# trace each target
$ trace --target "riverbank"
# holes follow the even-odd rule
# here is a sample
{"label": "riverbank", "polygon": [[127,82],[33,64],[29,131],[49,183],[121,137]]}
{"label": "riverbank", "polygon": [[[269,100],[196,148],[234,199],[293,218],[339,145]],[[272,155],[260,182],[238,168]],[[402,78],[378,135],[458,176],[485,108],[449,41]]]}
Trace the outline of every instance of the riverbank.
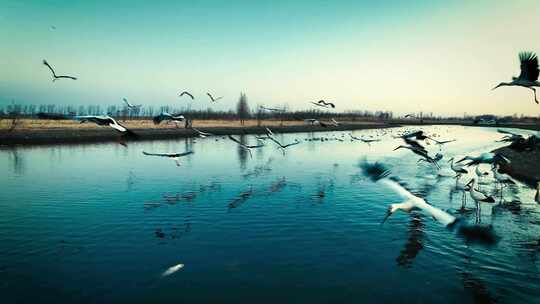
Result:
{"label": "riverbank", "polygon": [[[84,124],[67,120],[58,121],[52,120],[28,120],[20,120],[18,125],[10,132],[10,121],[5,120],[0,123],[0,146],[61,144],[80,143],[114,142],[119,140],[119,133],[109,127],[103,127],[88,123]],[[340,131],[393,127],[398,125],[371,121],[350,121],[342,122],[337,126],[324,126],[307,124],[302,121],[286,121],[282,122],[272,120],[262,121],[259,126],[256,120],[247,120],[243,126],[237,121],[215,120],[202,120],[193,122],[193,127],[205,132],[211,133],[215,135],[244,134],[264,134],[267,126],[278,133],[314,132],[331,131]],[[154,140],[193,137],[198,135],[196,131],[182,127],[177,128],[172,124],[164,124],[156,126],[150,121],[136,120],[119,122],[139,136],[137,140]]]}
{"label": "riverbank", "polygon": [[510,160],[510,164],[501,166],[501,171],[510,175],[515,179],[532,187],[536,187],[537,183],[540,182],[540,149],[536,149],[531,151],[518,151],[511,149],[508,147],[503,147],[492,151],[495,153],[501,154]]}

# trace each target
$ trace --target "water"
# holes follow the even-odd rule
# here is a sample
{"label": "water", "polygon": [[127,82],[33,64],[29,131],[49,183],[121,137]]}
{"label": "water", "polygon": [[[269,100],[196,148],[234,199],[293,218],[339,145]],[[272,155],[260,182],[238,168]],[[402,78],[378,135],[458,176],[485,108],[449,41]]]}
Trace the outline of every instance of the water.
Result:
{"label": "water", "polygon": [[[455,185],[445,161],[450,157],[491,151],[501,135],[491,128],[423,127],[426,132],[440,134],[441,139],[459,138],[457,142],[446,145],[440,174],[431,166],[416,163],[417,159],[409,150],[392,151],[401,141],[391,137],[404,129],[388,130],[382,141],[369,145],[351,141],[343,132],[278,135],[285,144],[299,138],[303,144],[290,147],[284,155],[271,144],[253,151],[253,158],[229,139],[213,138],[131,143],[127,149],[117,144],[98,144],[7,149],[0,151],[0,208],[0,290],[4,303],[56,303],[63,302],[94,303],[115,302],[138,303],[216,302],[259,303],[294,302],[301,303],[371,302],[454,303],[540,303],[539,249],[540,225],[540,206],[534,202],[534,190],[521,185],[506,190],[506,204],[482,207],[482,224],[491,224],[501,239],[496,245],[489,247],[467,243],[429,217],[417,212],[394,214],[383,226],[379,225],[389,204],[401,200],[381,184],[376,184],[361,176],[358,164],[363,158],[384,162],[414,189],[424,193],[431,204],[474,222],[474,211],[460,215],[456,211],[461,205],[461,194],[452,190]],[[181,152],[192,149],[195,154],[182,158],[180,168],[171,159],[143,156],[143,152]],[[377,136],[381,130],[354,131],[355,136]],[[186,266],[164,278],[162,272],[180,263]],[[342,138],[346,141],[304,141],[322,136]],[[253,145],[256,141],[252,135],[242,139]],[[439,150],[434,144],[427,146],[433,153]]]}

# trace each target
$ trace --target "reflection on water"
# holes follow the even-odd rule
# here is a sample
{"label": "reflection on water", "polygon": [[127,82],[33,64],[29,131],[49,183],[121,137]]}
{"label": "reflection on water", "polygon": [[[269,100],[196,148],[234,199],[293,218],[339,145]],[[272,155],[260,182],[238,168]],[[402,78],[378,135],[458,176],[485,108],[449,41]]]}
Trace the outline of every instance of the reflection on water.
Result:
{"label": "reflection on water", "polygon": [[424,248],[423,244],[425,235],[423,231],[424,225],[422,217],[417,213],[412,213],[410,223],[408,229],[408,237],[403,249],[401,250],[400,254],[396,259],[397,265],[402,267],[409,268],[411,267],[412,263],[421,250]]}
{"label": "reflection on water", "polygon": [[[540,207],[534,200],[534,190],[520,184],[503,189],[502,197],[489,173],[481,189],[499,198],[496,203],[482,206],[483,230],[474,229],[463,233],[483,233],[489,238],[495,230],[499,239],[488,247],[469,242],[467,234],[459,237],[421,212],[395,214],[383,226],[379,225],[389,204],[403,201],[400,196],[380,184],[365,179],[359,172],[358,164],[361,159],[384,162],[415,193],[424,197],[431,204],[460,218],[463,224],[475,223],[474,204],[469,203],[470,213],[460,211],[462,193],[455,191],[455,181],[446,159],[492,151],[501,135],[491,129],[440,126],[422,128],[438,139],[459,139],[442,147],[433,144],[426,146],[430,153],[442,152],[441,171],[426,163],[417,163],[417,156],[407,151],[392,151],[402,141],[393,137],[415,128],[352,131],[354,137],[382,139],[369,145],[356,141],[351,142],[346,132],[291,134],[275,134],[280,142],[288,143],[297,138],[303,142],[282,154],[273,143],[267,141],[265,147],[253,150],[253,156],[230,140],[215,137],[147,142],[129,142],[127,148],[116,143],[24,148],[0,150],[0,182],[2,186],[0,224],[0,291],[8,303],[25,302],[102,302],[105,294],[108,302],[208,302],[271,303],[296,301],[314,303],[365,302],[375,303],[396,302],[456,303],[537,302],[540,285],[539,263]],[[181,168],[159,158],[143,157],[142,150],[158,152],[196,152],[182,160]],[[186,266],[165,279],[160,276],[163,270],[179,263]],[[255,136],[243,135],[238,139],[245,144],[256,144]],[[474,169],[463,180],[474,177]]]}

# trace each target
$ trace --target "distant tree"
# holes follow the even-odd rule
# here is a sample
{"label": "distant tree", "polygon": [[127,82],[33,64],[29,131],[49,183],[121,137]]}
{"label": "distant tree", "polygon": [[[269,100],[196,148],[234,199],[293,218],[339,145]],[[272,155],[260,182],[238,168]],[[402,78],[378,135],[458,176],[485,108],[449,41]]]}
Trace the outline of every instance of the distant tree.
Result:
{"label": "distant tree", "polygon": [[249,109],[247,97],[245,93],[241,93],[240,96],[239,100],[237,104],[237,114],[239,118],[242,125],[244,125],[246,119],[249,118]]}

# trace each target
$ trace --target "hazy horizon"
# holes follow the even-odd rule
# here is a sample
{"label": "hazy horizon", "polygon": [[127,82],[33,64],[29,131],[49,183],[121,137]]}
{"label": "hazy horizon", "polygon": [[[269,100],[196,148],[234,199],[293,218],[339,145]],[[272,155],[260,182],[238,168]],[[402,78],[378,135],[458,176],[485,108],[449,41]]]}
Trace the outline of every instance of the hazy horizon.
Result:
{"label": "hazy horizon", "polygon": [[[337,103],[337,110],[384,110],[398,114],[421,111],[438,115],[488,114],[511,115],[515,113],[536,116],[540,106],[534,103],[531,90],[521,88],[502,88],[491,92],[492,87],[519,74],[518,52],[525,50],[540,52],[540,41],[533,41],[540,7],[533,1],[498,2],[490,1],[421,1],[374,3],[370,1],[218,1],[176,2],[100,1],[80,3],[65,3],[61,1],[30,1],[23,3],[1,0],[4,8],[0,15],[0,36],[5,43],[0,50],[0,105],[10,104],[12,100],[21,104],[121,104],[123,96],[137,104],[158,106],[166,104],[184,106],[187,101],[177,97],[178,92],[188,90],[197,96],[191,108],[204,109],[210,106],[218,110],[234,109],[240,92],[246,92],[251,105],[279,106],[287,103],[292,110],[310,109],[310,102],[322,98]],[[78,81],[62,80],[53,83],[48,70],[41,62],[46,58],[59,73],[79,77]],[[205,92],[225,98],[217,104],[210,104]]]}

